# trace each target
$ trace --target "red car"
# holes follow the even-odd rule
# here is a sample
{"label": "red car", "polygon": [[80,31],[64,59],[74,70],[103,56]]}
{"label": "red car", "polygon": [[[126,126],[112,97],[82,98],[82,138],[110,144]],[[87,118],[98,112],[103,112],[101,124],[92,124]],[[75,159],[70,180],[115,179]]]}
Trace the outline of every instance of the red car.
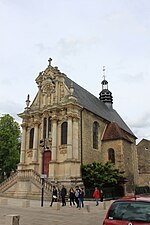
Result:
{"label": "red car", "polygon": [[127,197],[124,197],[113,202],[110,207],[103,222],[103,225],[150,225],[150,196],[132,196]]}

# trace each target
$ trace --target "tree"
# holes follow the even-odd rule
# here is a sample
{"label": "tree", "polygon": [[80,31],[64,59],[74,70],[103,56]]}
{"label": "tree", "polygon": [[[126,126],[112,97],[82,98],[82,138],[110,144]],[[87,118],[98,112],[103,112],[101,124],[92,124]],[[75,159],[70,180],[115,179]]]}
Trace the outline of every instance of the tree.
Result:
{"label": "tree", "polygon": [[92,187],[96,186],[101,187],[105,185],[115,185],[119,183],[119,182],[123,182],[125,179],[124,175],[118,170],[120,169],[116,169],[113,164],[109,161],[105,163],[105,164],[93,162],[92,164],[88,164],[82,165],[82,178],[85,186],[88,187]]}
{"label": "tree", "polygon": [[20,146],[19,144],[20,130],[19,125],[18,123],[14,121],[13,117],[12,117],[8,114],[7,114],[2,117],[0,117],[0,180],[1,182],[5,180],[4,179],[9,177],[12,171],[16,171],[17,164],[19,163],[19,150]]}

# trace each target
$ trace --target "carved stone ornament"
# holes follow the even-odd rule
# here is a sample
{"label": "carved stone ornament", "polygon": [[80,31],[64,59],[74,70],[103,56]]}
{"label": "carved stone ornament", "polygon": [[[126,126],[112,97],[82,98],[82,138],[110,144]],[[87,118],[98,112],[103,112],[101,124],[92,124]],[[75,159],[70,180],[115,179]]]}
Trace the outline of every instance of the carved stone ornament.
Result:
{"label": "carved stone ornament", "polygon": [[32,150],[28,150],[27,153],[27,157],[32,158],[32,154],[33,154]]}
{"label": "carved stone ornament", "polygon": [[67,154],[67,145],[61,145],[60,147],[59,145],[59,150],[60,154]]}
{"label": "carved stone ornament", "polygon": [[50,94],[55,92],[55,85],[54,81],[53,81],[49,78],[45,80],[44,80],[42,84],[42,89],[43,93]]}

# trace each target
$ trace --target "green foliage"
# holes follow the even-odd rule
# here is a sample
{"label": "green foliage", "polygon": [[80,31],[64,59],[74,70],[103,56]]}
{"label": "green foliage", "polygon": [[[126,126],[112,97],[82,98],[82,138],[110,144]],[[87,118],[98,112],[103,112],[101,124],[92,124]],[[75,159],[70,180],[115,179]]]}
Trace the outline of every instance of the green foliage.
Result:
{"label": "green foliage", "polygon": [[7,114],[0,118],[0,181],[2,181],[6,178],[10,176],[11,172],[16,170],[17,163],[19,162],[19,148],[20,148],[19,144],[20,130],[19,125],[18,123],[14,121],[13,117],[12,117],[8,114]]}
{"label": "green foliage", "polygon": [[82,178],[85,186],[88,187],[92,187],[96,186],[101,187],[105,185],[115,185],[124,180],[125,178],[121,172],[120,172],[118,168],[117,170],[114,166],[110,161],[109,161],[105,163],[105,164],[93,162],[92,164],[88,164],[82,165],[81,170],[82,168]]}

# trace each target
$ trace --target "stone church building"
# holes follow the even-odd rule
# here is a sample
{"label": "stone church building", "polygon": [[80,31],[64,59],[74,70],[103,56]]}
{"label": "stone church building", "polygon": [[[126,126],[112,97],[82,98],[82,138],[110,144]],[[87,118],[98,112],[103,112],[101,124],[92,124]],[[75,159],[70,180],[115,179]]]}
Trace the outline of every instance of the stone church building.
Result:
{"label": "stone church building", "polygon": [[45,192],[49,184],[55,184],[59,186],[63,184],[67,187],[78,185],[82,185],[81,170],[81,165],[94,162],[93,161],[104,163],[110,160],[114,163],[115,167],[120,169],[125,175],[128,181],[124,186],[126,192],[132,192],[134,184],[138,184],[138,170],[136,144],[136,137],[127,125],[113,108],[113,99],[112,94],[108,88],[108,83],[105,78],[101,81],[102,87],[98,98],[76,83],[63,73],[59,71],[58,67],[51,66],[51,58],[47,67],[44,71],[40,72],[36,80],[38,91],[32,103],[28,94],[25,110],[18,116],[22,118],[22,135],[20,159],[17,174],[11,180],[9,188],[3,188],[5,193],[20,197],[32,197],[38,195],[41,190],[41,177],[45,177]]}
{"label": "stone church building", "polygon": [[139,179],[139,185],[142,186],[149,186],[150,188],[150,140],[144,139],[142,139],[137,145],[138,162]]}

